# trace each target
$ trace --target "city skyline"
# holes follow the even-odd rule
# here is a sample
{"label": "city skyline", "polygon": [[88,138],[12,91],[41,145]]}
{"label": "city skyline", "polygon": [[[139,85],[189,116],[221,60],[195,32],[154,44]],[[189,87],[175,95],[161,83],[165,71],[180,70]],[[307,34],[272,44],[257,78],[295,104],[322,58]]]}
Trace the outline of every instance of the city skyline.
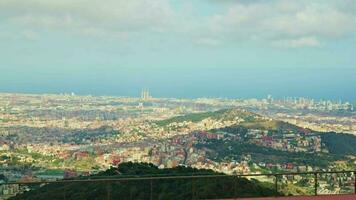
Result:
{"label": "city skyline", "polygon": [[205,99],[209,99],[213,100],[215,99],[224,100],[222,99],[229,100],[262,100],[267,102],[274,101],[288,101],[292,102],[292,101],[296,102],[303,101],[311,103],[323,102],[327,102],[339,104],[349,103],[352,104],[356,103],[351,101],[339,99],[317,98],[313,98],[302,96],[285,96],[274,98],[276,97],[268,93],[266,96],[256,97],[242,97],[238,98],[220,97],[212,97],[200,96],[192,98],[186,98],[170,96],[155,96],[151,94],[150,88],[144,87],[140,91],[136,91],[135,95],[130,96],[120,95],[106,95],[84,94],[78,94],[72,91],[68,91],[57,93],[48,93],[44,92],[40,93],[13,92],[0,92],[0,95],[14,95],[12,96],[21,95],[27,95],[31,96],[35,95],[44,96],[48,95],[51,96],[57,96],[55,95],[64,96],[93,97],[108,97],[125,98],[129,98],[145,100],[164,99],[180,99],[184,100],[185,99],[190,100]]}
{"label": "city skyline", "polygon": [[205,1],[183,2],[171,0],[159,0],[154,3],[143,0],[129,1],[92,1],[88,3],[74,3],[70,1],[52,2],[41,0],[23,2],[3,0],[0,4],[2,28],[0,30],[1,77],[0,82],[0,91],[5,92],[57,93],[71,91],[80,94],[113,95],[133,95],[143,87],[150,87],[158,97],[186,97],[193,98],[201,96],[212,97],[260,97],[271,94],[277,97],[290,96],[306,96],[312,98],[339,99],[351,101],[356,100],[356,74],[354,57],[356,36],[356,7],[354,1],[283,1],[279,0],[267,1]]}
{"label": "city skyline", "polygon": [[167,0],[0,0],[0,199],[129,199],[227,199],[316,198],[354,198],[356,186],[356,0],[199,0],[189,1]]}

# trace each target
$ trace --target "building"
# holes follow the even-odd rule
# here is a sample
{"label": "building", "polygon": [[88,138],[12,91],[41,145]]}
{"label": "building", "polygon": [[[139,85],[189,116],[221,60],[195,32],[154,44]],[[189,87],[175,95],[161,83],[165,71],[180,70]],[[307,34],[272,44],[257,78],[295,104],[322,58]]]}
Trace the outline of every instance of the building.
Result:
{"label": "building", "polygon": [[148,100],[152,98],[152,95],[151,97],[150,93],[148,89],[143,89],[141,92],[141,99],[144,100]]}

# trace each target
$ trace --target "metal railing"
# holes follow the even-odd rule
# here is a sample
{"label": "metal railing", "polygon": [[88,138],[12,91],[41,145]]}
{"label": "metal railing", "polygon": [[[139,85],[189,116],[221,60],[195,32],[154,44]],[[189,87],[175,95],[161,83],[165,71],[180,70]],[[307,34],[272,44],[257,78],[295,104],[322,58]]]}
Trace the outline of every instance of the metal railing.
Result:
{"label": "metal railing", "polygon": [[[205,175],[201,174],[197,175],[193,174],[187,175],[168,175],[132,177],[80,177],[79,179],[67,180],[26,182],[26,181],[0,183],[0,198],[6,199],[25,192],[36,192],[36,190],[40,190],[43,186],[56,184],[65,185],[83,183],[86,185],[94,184],[105,185],[106,190],[105,199],[116,199],[115,196],[119,193],[113,193],[113,184],[118,183],[130,189],[129,183],[134,183],[138,185],[144,184],[146,189],[141,191],[135,191],[138,193],[144,193],[144,199],[164,199],[164,191],[161,186],[170,183],[175,182],[176,189],[180,189],[185,199],[189,196],[192,199],[234,198],[245,197],[252,197],[252,195],[242,189],[241,180],[245,179],[254,180],[260,180],[259,183],[266,182],[268,187],[275,192],[271,196],[279,196],[288,195],[288,190],[292,190],[297,183],[299,188],[306,188],[304,192],[308,195],[320,195],[325,191],[324,186],[330,192],[333,187],[338,189],[335,193],[343,193],[356,194],[356,180],[355,176],[356,171],[318,171],[316,172],[300,172],[265,174],[218,175]],[[206,196],[207,191],[204,192],[199,184],[204,184],[208,182],[215,188],[223,187],[220,190],[227,191],[226,194],[219,196]],[[62,190],[62,199],[74,199],[68,191]],[[227,180],[229,185],[220,184],[218,187],[213,185]],[[135,199],[138,194],[134,194],[126,199]],[[218,190],[211,193],[219,194]],[[258,196],[268,196],[265,193]],[[14,186],[12,191],[10,186]],[[262,177],[266,179],[261,181]]]}

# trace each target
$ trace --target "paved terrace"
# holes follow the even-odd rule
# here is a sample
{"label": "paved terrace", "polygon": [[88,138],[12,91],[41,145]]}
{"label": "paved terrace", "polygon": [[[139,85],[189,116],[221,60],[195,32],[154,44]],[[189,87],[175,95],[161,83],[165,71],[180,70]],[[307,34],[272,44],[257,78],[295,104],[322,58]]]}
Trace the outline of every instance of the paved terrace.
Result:
{"label": "paved terrace", "polygon": [[341,194],[339,195],[329,195],[311,196],[305,196],[281,197],[275,197],[257,198],[240,198],[237,200],[356,200],[356,194]]}
{"label": "paved terrace", "polygon": [[[311,199],[322,200],[324,199],[329,200],[356,200],[356,178],[353,177],[354,184],[351,186],[354,187],[353,194],[332,194],[328,195],[318,194],[318,186],[319,176],[322,174],[341,174],[350,173],[351,177],[356,175],[356,171],[319,171],[317,172],[305,172],[291,173],[269,174],[255,174],[233,175],[196,175],[174,176],[145,176],[137,177],[133,176],[123,177],[96,177],[99,179],[83,179],[65,180],[49,181],[27,182],[11,182],[1,183],[0,185],[29,185],[57,183],[76,183],[74,182],[86,184],[96,182],[108,183],[112,182],[131,181],[150,181],[151,184],[149,185],[150,189],[149,191],[142,191],[147,193],[151,197],[147,199],[154,199],[154,181],[179,179],[184,180],[191,183],[191,189],[188,189],[191,194],[191,199],[199,199],[198,191],[195,184],[195,180],[203,178],[231,178],[235,177],[239,178],[244,177],[246,178],[251,177],[263,176],[268,177],[274,177],[274,181],[275,191],[278,192],[279,190],[279,185],[278,183],[281,176],[308,175],[312,177],[308,177],[314,179],[314,183],[312,187],[314,191],[315,196],[295,196],[273,197],[244,198],[230,198],[228,197],[224,200],[236,199],[241,200],[313,200]],[[108,199],[110,199],[110,192],[112,190],[108,190]],[[0,199],[2,198],[0,194]]]}

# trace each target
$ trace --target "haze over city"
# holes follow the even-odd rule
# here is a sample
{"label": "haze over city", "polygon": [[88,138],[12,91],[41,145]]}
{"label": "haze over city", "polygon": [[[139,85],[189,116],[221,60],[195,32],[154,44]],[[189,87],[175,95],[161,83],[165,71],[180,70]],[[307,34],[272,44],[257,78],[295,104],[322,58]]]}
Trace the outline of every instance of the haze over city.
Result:
{"label": "haze over city", "polygon": [[144,200],[229,199],[289,200],[310,199],[356,199],[356,0],[89,0],[0,0],[0,200],[37,200],[58,199],[71,200],[106,199]]}
{"label": "haze over city", "polygon": [[285,96],[302,96],[320,99],[329,99],[355,101],[356,61],[354,57],[356,38],[356,9],[353,1],[308,0],[296,1],[234,1],[200,0],[191,2],[168,0],[147,1],[143,0],[129,1],[75,1],[49,2],[45,0],[27,1],[1,0],[0,5],[1,13],[0,52],[1,56],[0,65],[1,75],[0,92],[49,93],[74,92],[79,94],[135,96],[141,88],[149,88],[156,97],[221,97],[238,98],[265,97],[268,93],[281,98]]}

